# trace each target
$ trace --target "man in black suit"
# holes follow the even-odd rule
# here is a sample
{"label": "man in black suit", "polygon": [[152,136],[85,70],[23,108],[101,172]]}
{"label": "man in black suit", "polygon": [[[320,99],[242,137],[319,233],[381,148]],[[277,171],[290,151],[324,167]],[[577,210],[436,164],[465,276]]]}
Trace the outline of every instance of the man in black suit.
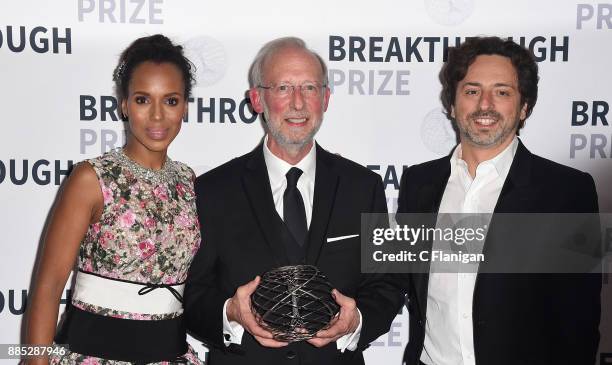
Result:
{"label": "man in black suit", "polygon": [[[597,196],[593,180],[589,174],[558,164],[532,154],[517,137],[537,100],[538,67],[527,50],[511,41],[493,37],[471,39],[449,52],[448,62],[443,66],[440,77],[443,87],[441,98],[447,115],[458,132],[460,142],[449,156],[410,167],[402,175],[397,213],[593,213],[598,211]],[[404,283],[407,287],[410,324],[409,342],[404,355],[404,362],[409,365],[570,364],[594,364],[599,340],[599,333],[601,276],[597,274],[539,273],[442,273],[430,271],[429,265],[426,270],[411,274]],[[493,222],[484,245],[485,253],[513,247],[495,247]],[[522,232],[526,227],[513,227],[511,231],[528,236],[534,232]],[[554,258],[543,256],[529,259],[543,263]]]}
{"label": "man in black suit", "polygon": [[[250,70],[250,98],[254,110],[263,115],[267,133],[263,142],[250,153],[232,160],[197,178],[195,186],[203,243],[192,264],[186,286],[185,299],[186,323],[189,330],[210,348],[210,364],[363,364],[362,349],[388,330],[403,301],[400,293],[385,276],[363,275],[360,268],[360,219],[363,212],[386,212],[386,202],[381,178],[362,166],[324,150],[312,140],[322,121],[331,94],[327,84],[327,71],[324,61],[298,38],[281,38],[266,44],[257,55]],[[271,333],[257,323],[251,310],[250,297],[258,285],[262,273],[277,267],[304,263],[317,266],[335,287],[333,295],[340,308],[330,327],[306,342],[288,343],[275,340]]]}

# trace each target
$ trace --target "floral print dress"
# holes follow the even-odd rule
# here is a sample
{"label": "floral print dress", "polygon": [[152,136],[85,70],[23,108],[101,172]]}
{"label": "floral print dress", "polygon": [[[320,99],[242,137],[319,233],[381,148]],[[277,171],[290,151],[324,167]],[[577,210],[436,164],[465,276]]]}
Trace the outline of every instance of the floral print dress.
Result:
{"label": "floral print dress", "polygon": [[[78,270],[105,277],[147,284],[177,284],[185,282],[189,266],[200,244],[200,231],[196,213],[195,198],[193,187],[194,173],[187,165],[167,159],[163,169],[174,178],[152,182],[140,176],[137,172],[144,169],[128,158],[119,148],[88,161],[97,174],[103,197],[104,205],[100,220],[90,226],[81,245],[78,260]],[[117,311],[74,300],[71,304],[80,309],[100,315],[136,320],[159,320],[177,317],[180,313],[156,315]],[[51,357],[51,364],[112,365],[129,364],[123,361],[102,359],[71,352],[64,355]],[[190,346],[183,358],[188,364],[203,364]]]}

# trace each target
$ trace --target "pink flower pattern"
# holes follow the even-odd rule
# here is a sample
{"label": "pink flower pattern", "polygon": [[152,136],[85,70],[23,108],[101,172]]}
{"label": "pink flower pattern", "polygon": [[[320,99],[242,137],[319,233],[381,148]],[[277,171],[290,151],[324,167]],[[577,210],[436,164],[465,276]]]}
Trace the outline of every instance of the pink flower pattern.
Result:
{"label": "pink flower pattern", "polygon": [[119,217],[120,223],[122,227],[126,228],[130,228],[135,222],[135,216],[134,212],[130,209],[128,209]]}
{"label": "pink flower pattern", "polygon": [[161,200],[163,201],[167,201],[168,199],[168,194],[166,189],[163,185],[159,185],[155,187],[153,191],[155,196],[156,197]]}
{"label": "pink flower pattern", "polygon": [[150,217],[146,217],[148,218],[145,218],[144,225],[147,228],[152,228],[156,226],[156,220]]}
{"label": "pink flower pattern", "polygon": [[82,364],[85,365],[100,365],[100,362],[95,358],[89,357],[84,360]]}
{"label": "pink flower pattern", "polygon": [[155,246],[153,243],[150,239],[146,239],[148,240],[143,241],[138,244],[138,247],[140,251],[140,256],[143,260],[148,258],[155,253],[156,249],[155,250]]}
{"label": "pink flower pattern", "polygon": [[181,213],[175,220],[179,226],[186,227],[191,226],[192,224],[192,219],[185,213],[187,212],[181,212]]}
{"label": "pink flower pattern", "polygon": [[103,193],[103,198],[104,204],[108,204],[112,202],[113,198],[113,193],[112,189],[104,185],[103,186],[103,181],[100,181],[102,193]]}

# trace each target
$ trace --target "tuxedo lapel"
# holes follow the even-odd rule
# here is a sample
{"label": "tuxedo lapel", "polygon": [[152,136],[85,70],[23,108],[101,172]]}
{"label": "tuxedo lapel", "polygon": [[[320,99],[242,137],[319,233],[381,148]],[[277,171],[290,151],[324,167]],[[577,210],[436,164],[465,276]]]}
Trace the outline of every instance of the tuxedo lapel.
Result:
{"label": "tuxedo lapel", "polygon": [[517,150],[506,179],[503,186],[494,211],[496,213],[508,213],[525,212],[529,204],[529,196],[532,191],[530,184],[531,180],[531,165],[533,156],[519,139],[519,143]]}
{"label": "tuxedo lapel", "polygon": [[419,190],[417,200],[417,204],[420,212],[428,212],[437,213],[439,209],[443,195],[450,173],[450,166],[447,174],[440,174],[439,179],[432,179],[430,185],[422,186]]}
{"label": "tuxedo lapel", "polygon": [[339,177],[333,167],[333,162],[329,153],[316,144],[316,163],[315,184],[313,202],[312,217],[309,231],[306,255],[306,263],[316,265],[327,231],[334,203]]}
{"label": "tuxedo lapel", "polygon": [[488,259],[480,264],[476,279],[473,297],[473,303],[478,303],[478,295],[480,295],[481,277],[481,272],[495,272],[495,269],[502,267],[496,262],[497,258],[507,257],[504,251],[508,247],[502,247],[497,243],[495,238],[500,229],[496,229],[499,224],[508,224],[506,219],[500,218],[502,223],[496,218],[496,214],[501,213],[515,213],[530,212],[531,199],[532,195],[536,193],[531,182],[531,166],[533,156],[519,139],[517,150],[505,181],[495,206],[493,215],[489,224],[489,232],[485,241],[482,252]]}
{"label": "tuxedo lapel", "polygon": [[268,175],[263,154],[263,148],[261,143],[250,155],[245,167],[245,172],[242,178],[243,187],[249,200],[250,206],[263,234],[267,244],[271,250],[278,266],[284,266],[290,264],[285,247],[286,233],[287,229],[276,211],[274,204]]}

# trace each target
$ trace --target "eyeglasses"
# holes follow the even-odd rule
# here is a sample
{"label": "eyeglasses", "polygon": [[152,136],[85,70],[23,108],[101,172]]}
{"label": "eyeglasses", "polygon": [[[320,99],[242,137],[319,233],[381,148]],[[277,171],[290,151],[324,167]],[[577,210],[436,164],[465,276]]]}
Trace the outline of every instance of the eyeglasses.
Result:
{"label": "eyeglasses", "polygon": [[302,96],[306,98],[312,98],[317,97],[321,94],[321,89],[328,85],[319,85],[315,83],[307,82],[300,85],[295,85],[287,83],[283,83],[276,85],[272,85],[268,86],[258,85],[258,87],[270,91],[275,97],[282,98],[290,96],[295,92],[295,89],[299,89]]}

